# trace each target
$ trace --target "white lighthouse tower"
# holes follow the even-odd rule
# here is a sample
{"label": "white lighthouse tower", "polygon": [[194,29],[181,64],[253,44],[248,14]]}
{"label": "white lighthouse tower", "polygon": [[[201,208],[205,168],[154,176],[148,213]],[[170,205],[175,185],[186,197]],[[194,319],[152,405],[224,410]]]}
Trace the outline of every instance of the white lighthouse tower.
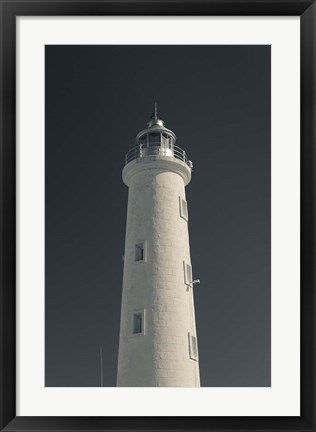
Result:
{"label": "white lighthouse tower", "polygon": [[185,152],[175,145],[176,136],[157,115],[157,106],[148,124],[148,128],[140,132],[136,137],[136,146],[128,151],[122,176],[124,182],[129,188],[125,248],[117,383],[121,387],[200,387],[197,339],[193,295],[194,282],[192,278],[188,228],[188,212],[185,191],[185,187],[191,180],[192,163],[188,160]]}

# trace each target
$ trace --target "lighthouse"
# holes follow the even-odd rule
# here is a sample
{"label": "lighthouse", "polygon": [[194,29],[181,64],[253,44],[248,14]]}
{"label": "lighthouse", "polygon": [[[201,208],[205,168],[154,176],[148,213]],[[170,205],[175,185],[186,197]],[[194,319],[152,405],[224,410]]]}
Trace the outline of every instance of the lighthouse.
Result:
{"label": "lighthouse", "polygon": [[120,330],[117,382],[118,387],[200,387],[199,362],[193,291],[197,281],[193,280],[190,254],[188,225],[189,217],[185,191],[185,186],[191,181],[192,165],[184,150],[176,146],[176,134],[165,126],[165,122],[157,114],[157,105],[145,129],[138,133],[135,144],[127,153],[122,175],[123,181],[129,188],[128,198]]}

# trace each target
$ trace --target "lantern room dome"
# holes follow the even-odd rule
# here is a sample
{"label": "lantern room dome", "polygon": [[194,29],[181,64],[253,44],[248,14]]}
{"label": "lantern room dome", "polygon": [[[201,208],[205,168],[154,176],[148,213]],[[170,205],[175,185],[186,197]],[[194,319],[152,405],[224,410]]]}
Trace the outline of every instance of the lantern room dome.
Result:
{"label": "lantern room dome", "polygon": [[136,137],[136,145],[140,145],[151,146],[151,145],[162,146],[160,145],[171,147],[175,144],[176,140],[176,136],[174,132],[166,128],[163,120],[158,116],[157,109],[157,104],[155,104],[155,109],[151,116],[150,120],[147,124],[147,128],[139,132]]}
{"label": "lantern room dome", "polygon": [[158,116],[157,109],[157,104],[155,104],[155,110],[147,124],[147,128],[139,132],[136,137],[136,142],[134,146],[130,148],[126,155],[125,160],[126,165],[135,160],[144,159],[148,160],[153,157],[178,159],[183,162],[188,170],[192,170],[193,165],[188,159],[185,151],[175,145],[176,140],[177,138],[175,134],[172,130],[166,128],[163,120]]}

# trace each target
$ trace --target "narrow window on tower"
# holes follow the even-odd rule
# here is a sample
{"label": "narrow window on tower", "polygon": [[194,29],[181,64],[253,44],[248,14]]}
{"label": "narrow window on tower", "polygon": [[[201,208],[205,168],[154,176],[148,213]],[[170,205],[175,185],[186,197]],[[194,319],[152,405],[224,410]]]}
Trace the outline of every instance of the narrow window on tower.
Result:
{"label": "narrow window on tower", "polygon": [[192,266],[184,261],[183,260],[184,274],[184,280],[186,285],[191,285],[192,283]]}
{"label": "narrow window on tower", "polygon": [[144,311],[140,311],[142,312],[134,312],[132,318],[132,334],[135,335],[144,335]]}
{"label": "narrow window on tower", "polygon": [[188,221],[188,212],[187,201],[179,196],[179,200],[180,216],[181,217],[187,221]]}
{"label": "narrow window on tower", "polygon": [[147,247],[146,241],[142,241],[144,242],[140,242],[135,245],[135,262],[145,262],[147,261],[146,252],[146,245]]}
{"label": "narrow window on tower", "polygon": [[193,336],[189,331],[188,335],[189,349],[189,355],[192,360],[198,361],[198,353],[197,340],[196,336]]}

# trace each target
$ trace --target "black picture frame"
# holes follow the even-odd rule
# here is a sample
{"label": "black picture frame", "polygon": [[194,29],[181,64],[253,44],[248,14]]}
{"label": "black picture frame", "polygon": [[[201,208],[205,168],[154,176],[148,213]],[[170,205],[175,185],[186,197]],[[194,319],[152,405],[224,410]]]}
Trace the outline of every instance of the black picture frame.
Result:
{"label": "black picture frame", "polygon": [[[316,431],[315,382],[315,353],[316,317],[314,292],[316,276],[315,249],[315,191],[316,77],[316,1],[292,0],[215,0],[168,0],[141,1],[107,0],[64,0],[24,0],[18,1],[0,0],[1,58],[0,62],[1,92],[1,209],[0,265],[1,285],[0,290],[1,318],[0,322],[1,336],[0,371],[0,425],[2,431],[59,431],[78,430],[82,431],[139,430],[206,430],[289,431]],[[301,415],[297,417],[20,417],[16,416],[16,295],[15,291],[16,275],[15,259],[16,251],[16,166],[15,152],[16,72],[16,16],[52,16],[135,15],[231,15],[300,16],[301,34],[301,296]]]}

